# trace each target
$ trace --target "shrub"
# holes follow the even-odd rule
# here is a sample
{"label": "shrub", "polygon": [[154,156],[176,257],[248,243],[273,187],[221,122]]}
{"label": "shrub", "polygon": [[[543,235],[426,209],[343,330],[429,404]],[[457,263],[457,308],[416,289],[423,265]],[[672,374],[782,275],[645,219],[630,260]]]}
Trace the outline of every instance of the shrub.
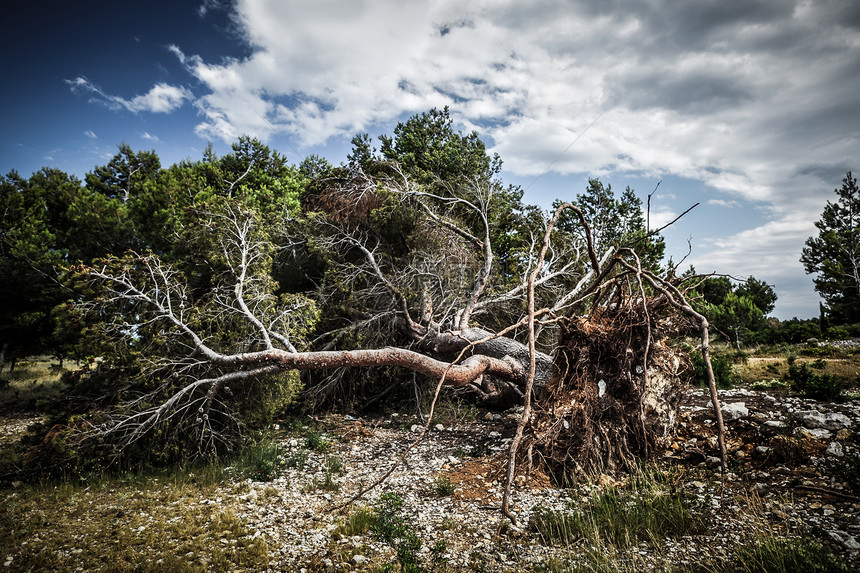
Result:
{"label": "shrub", "polygon": [[[718,388],[725,389],[731,388],[733,384],[733,373],[731,361],[725,357],[721,356],[711,356],[710,358],[716,384]],[[691,356],[694,372],[694,383],[699,386],[706,387],[708,384],[707,374],[703,357],[700,352],[693,352]]]}
{"label": "shrub", "polygon": [[441,497],[449,496],[453,494],[456,488],[447,475],[443,474],[436,477],[433,483],[432,488],[433,493],[438,496]]}
{"label": "shrub", "polygon": [[407,524],[401,513],[403,505],[403,499],[395,493],[385,493],[375,504],[376,521],[371,528],[378,538],[394,546],[397,557],[404,573],[417,573],[420,569],[418,558],[418,553],[421,547],[421,542],[414,530]]}
{"label": "shrub", "polygon": [[803,363],[799,366],[794,364],[789,367],[789,371],[786,378],[791,384],[792,389],[805,397],[825,401],[836,401],[840,399],[844,386],[844,382],[838,377],[825,374],[815,374],[807,363]]}
{"label": "shrub", "polygon": [[330,445],[327,439],[323,435],[323,434],[314,430],[309,430],[306,435],[306,444],[309,449],[319,453],[324,453],[329,449]]}

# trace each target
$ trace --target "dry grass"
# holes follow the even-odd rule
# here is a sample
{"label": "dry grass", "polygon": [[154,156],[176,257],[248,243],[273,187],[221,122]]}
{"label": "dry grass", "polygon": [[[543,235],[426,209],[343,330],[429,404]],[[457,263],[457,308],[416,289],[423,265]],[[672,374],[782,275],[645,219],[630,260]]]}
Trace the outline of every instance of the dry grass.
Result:
{"label": "dry grass", "polygon": [[11,571],[28,570],[182,571],[266,570],[269,566],[269,550],[262,538],[254,537],[233,511],[231,498],[226,498],[207,478],[186,473],[168,476],[124,480],[120,478],[103,479],[92,485],[63,483],[52,485],[26,486],[0,492],[0,554]]}
{"label": "dry grass", "polygon": [[41,356],[19,361],[14,371],[10,371],[8,363],[0,374],[0,410],[19,409],[34,409],[40,401],[57,399],[63,395],[64,385],[60,380],[63,372],[55,362],[48,356]]}
{"label": "dry grass", "polygon": [[733,364],[733,372],[736,384],[747,385],[761,384],[769,386],[773,389],[779,389],[779,384],[771,384],[771,381],[781,381],[788,373],[789,367],[792,363],[798,366],[805,363],[817,373],[839,377],[845,380],[852,386],[856,385],[860,377],[860,355],[846,355],[831,357],[814,357],[798,356],[787,353],[782,356],[752,356],[744,363]]}

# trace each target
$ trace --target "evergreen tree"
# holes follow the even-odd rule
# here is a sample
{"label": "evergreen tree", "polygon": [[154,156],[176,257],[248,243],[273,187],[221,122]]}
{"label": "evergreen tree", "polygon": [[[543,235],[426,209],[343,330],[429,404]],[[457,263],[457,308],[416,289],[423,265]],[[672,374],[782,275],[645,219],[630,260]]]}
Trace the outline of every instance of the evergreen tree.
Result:
{"label": "evergreen tree", "polygon": [[814,279],[815,289],[824,299],[827,313],[835,324],[855,323],[860,322],[860,232],[860,190],[857,185],[857,181],[849,170],[842,182],[842,187],[834,190],[838,198],[836,202],[827,202],[821,217],[815,224],[819,231],[818,236],[808,238],[800,259],[807,273],[817,275]]}

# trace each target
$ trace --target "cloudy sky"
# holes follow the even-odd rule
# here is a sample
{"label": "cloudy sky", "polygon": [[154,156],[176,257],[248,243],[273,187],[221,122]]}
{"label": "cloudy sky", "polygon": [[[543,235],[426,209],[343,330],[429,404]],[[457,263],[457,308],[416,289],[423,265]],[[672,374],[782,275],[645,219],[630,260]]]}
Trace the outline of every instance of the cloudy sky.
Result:
{"label": "cloudy sky", "polygon": [[208,141],[223,154],[240,134],[254,135],[296,162],[314,152],[337,164],[344,160],[354,133],[388,134],[399,119],[447,104],[462,130],[475,129],[504,162],[503,180],[524,186],[528,202],[548,206],[555,197],[571,198],[584,190],[588,177],[597,177],[619,190],[630,184],[643,198],[661,182],[651,201],[652,224],[668,221],[694,203],[701,204],[665,233],[672,258],[694,264],[698,271],[753,275],[774,285],[780,297],[774,314],[781,318],[817,316],[819,299],[798,260],[804,240],[815,233],[813,223],[847,171],[860,172],[860,1],[768,0],[725,1],[547,0],[444,1],[440,0],[196,0],[143,2],[20,2],[7,14],[0,54],[6,73],[0,109],[0,171],[26,174],[51,165],[82,176],[96,165],[105,164],[123,141],[138,149],[156,149],[165,165],[188,157],[197,160]]}

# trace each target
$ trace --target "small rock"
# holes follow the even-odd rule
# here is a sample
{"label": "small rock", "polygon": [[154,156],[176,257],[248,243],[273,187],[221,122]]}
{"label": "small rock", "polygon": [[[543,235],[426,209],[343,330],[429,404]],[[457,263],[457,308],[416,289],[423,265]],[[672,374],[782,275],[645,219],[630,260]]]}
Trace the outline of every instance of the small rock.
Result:
{"label": "small rock", "polygon": [[836,434],[836,439],[842,441],[849,440],[852,436],[852,431],[849,429],[840,429]]}
{"label": "small rock", "polygon": [[445,428],[443,424],[439,423],[440,424],[436,424],[434,428],[438,431],[443,431]]}
{"label": "small rock", "polygon": [[359,554],[357,554],[352,557],[351,562],[356,565],[360,565],[366,562],[368,558],[364,556]]}
{"label": "small rock", "polygon": [[844,455],[843,449],[841,444],[837,442],[831,442],[828,446],[825,452],[828,456],[841,457]]}
{"label": "small rock", "polygon": [[781,428],[785,425],[782,421],[776,420],[769,420],[764,422],[764,425],[768,427],[775,428]]}
{"label": "small rock", "polygon": [[801,420],[805,427],[811,429],[821,428],[835,431],[850,427],[851,423],[850,419],[844,414],[836,412],[825,413],[815,412],[809,412],[802,415]]}
{"label": "small rock", "polygon": [[767,446],[760,446],[762,445],[755,447],[755,453],[762,455],[766,455],[770,450],[771,449]]}
{"label": "small rock", "polygon": [[721,464],[721,460],[719,457],[713,456],[708,456],[706,459],[706,463],[710,466],[720,466]]}
{"label": "small rock", "polygon": [[742,450],[737,450],[735,453],[735,458],[739,460],[743,460],[746,456],[746,453]]}
{"label": "small rock", "polygon": [[414,424],[410,427],[410,431],[413,433],[420,433],[422,429],[422,428],[420,425]]}
{"label": "small rock", "polygon": [[738,402],[734,403],[723,405],[722,412],[724,419],[731,421],[734,420],[741,419],[749,415],[749,411],[744,402]]}
{"label": "small rock", "polygon": [[760,482],[753,485],[751,489],[755,492],[761,495],[767,493],[770,489],[770,487],[767,483]]}
{"label": "small rock", "polygon": [[818,440],[823,439],[827,439],[831,437],[831,432],[823,428],[819,428],[809,429],[805,427],[799,427],[795,429],[794,434],[804,438],[808,438]]}

